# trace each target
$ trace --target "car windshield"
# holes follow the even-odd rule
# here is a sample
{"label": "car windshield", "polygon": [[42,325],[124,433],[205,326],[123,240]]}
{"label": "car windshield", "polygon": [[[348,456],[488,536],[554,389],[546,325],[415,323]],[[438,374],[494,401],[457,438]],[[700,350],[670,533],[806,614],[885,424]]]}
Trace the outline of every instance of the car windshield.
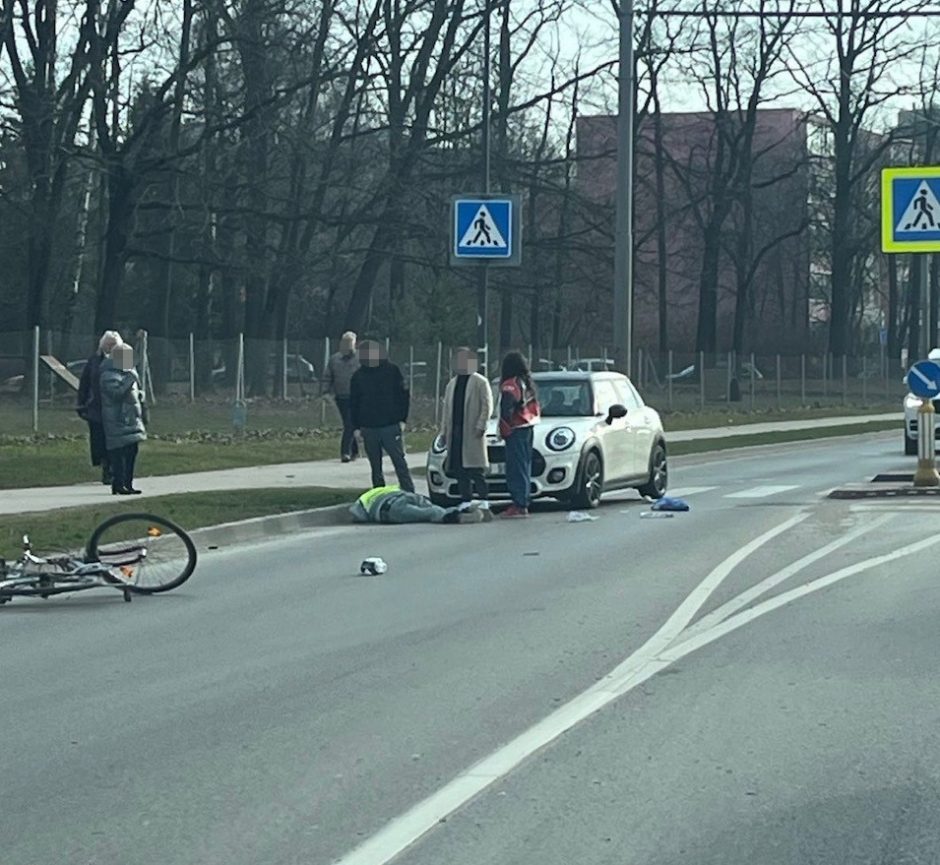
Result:
{"label": "car windshield", "polygon": [[538,380],[536,384],[538,390],[541,412],[544,417],[577,417],[593,415],[593,402],[589,381]]}
{"label": "car windshield", "polygon": [[[590,383],[586,380],[562,380],[537,378],[535,381],[542,417],[576,417],[593,416],[594,412]],[[500,391],[498,381],[492,382],[494,407],[491,417],[497,417],[499,411]]]}

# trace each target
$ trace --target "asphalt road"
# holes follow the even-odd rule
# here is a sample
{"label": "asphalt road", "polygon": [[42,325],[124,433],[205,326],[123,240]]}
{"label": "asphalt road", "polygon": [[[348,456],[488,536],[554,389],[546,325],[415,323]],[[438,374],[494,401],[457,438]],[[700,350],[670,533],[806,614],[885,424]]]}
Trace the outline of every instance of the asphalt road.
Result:
{"label": "asphalt road", "polygon": [[[940,506],[838,502],[823,498],[828,488],[906,465],[894,434],[676,461],[672,483],[694,508],[671,519],[644,519],[645,505],[629,495],[605,503],[596,522],[568,524],[562,511],[545,507],[529,521],[473,526],[342,527],[233,550],[204,553],[193,580],[174,593],[124,604],[116,592],[11,604],[0,609],[0,860],[6,865],[373,865],[394,859],[404,865],[568,865],[572,863],[733,865],[935,863],[940,855],[940,650],[937,516]],[[383,555],[391,568],[383,578],[359,577],[358,562],[369,554]]]}

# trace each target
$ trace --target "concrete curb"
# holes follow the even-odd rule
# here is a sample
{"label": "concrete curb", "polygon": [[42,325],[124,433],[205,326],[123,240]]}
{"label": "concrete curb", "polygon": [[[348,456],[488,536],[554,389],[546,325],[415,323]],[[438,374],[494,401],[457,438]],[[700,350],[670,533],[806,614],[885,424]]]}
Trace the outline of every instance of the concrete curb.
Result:
{"label": "concrete curb", "polygon": [[200,528],[188,532],[199,549],[214,549],[262,540],[318,527],[353,524],[349,509],[351,503],[319,508],[265,516]]}

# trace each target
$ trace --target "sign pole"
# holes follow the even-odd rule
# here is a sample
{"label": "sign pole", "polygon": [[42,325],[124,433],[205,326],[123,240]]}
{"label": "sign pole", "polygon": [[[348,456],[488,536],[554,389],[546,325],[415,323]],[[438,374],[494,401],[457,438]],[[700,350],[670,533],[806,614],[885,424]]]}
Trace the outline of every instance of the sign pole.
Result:
{"label": "sign pole", "polygon": [[920,333],[921,357],[926,358],[930,352],[929,317],[928,260],[929,254],[921,253],[918,257],[920,292],[920,318],[921,324]]}
{"label": "sign pole", "polygon": [[[490,5],[488,0],[484,0],[484,31],[482,131],[483,171],[483,192],[487,195],[490,191],[490,175],[491,171],[490,158],[491,95],[490,82],[491,51],[490,20]],[[491,371],[490,359],[487,354],[488,340],[488,267],[485,260],[480,268],[478,287],[478,345],[483,351],[483,362],[485,373],[489,378]]]}

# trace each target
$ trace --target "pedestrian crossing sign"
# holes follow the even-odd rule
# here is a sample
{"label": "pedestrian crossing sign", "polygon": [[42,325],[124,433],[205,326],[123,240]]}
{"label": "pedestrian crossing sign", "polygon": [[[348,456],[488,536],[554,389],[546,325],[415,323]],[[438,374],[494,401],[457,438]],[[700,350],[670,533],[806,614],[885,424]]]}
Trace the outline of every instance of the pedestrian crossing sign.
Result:
{"label": "pedestrian crossing sign", "polygon": [[510,264],[518,264],[518,201],[517,196],[495,196],[455,197],[452,207],[452,260],[456,263],[476,261]]}
{"label": "pedestrian crossing sign", "polygon": [[940,252],[940,166],[888,168],[882,170],[882,248],[884,252],[897,253],[919,253]]}

